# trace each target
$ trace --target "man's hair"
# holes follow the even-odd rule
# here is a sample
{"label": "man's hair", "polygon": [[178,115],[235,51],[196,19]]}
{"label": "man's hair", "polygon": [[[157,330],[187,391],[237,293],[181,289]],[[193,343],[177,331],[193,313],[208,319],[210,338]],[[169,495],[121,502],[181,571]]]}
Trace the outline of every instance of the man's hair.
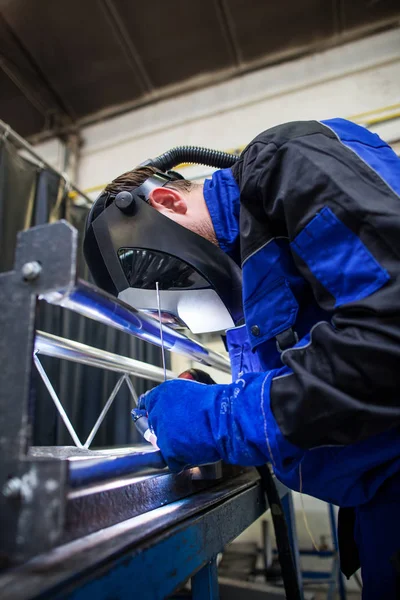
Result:
{"label": "man's hair", "polygon": [[[139,187],[146,180],[154,174],[158,172],[156,168],[149,166],[139,167],[119,176],[107,185],[104,191],[109,193],[115,197],[120,191],[128,191],[134,187]],[[184,179],[180,179],[169,182],[166,186],[172,187],[181,191],[190,191],[192,187],[192,182]]]}

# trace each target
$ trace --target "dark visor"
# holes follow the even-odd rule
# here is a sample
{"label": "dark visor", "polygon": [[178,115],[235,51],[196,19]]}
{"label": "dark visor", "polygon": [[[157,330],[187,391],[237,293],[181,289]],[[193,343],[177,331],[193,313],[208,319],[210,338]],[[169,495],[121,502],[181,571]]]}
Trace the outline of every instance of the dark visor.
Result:
{"label": "dark visor", "polygon": [[119,248],[118,255],[121,265],[130,287],[144,289],[156,290],[156,282],[158,282],[160,290],[177,290],[200,289],[209,288],[210,284],[193,268],[181,259],[175,257],[165,253],[153,250],[137,248]]}

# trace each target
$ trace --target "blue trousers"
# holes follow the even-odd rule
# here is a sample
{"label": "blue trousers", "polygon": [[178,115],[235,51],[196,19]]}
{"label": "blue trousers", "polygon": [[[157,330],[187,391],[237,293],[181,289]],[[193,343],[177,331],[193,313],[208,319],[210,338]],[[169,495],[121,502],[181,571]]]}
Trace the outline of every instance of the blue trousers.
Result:
{"label": "blue trousers", "polygon": [[395,554],[400,551],[400,472],[386,481],[379,489],[372,500],[364,505],[357,507],[354,536],[359,552],[363,584],[362,600],[396,600],[400,599],[399,576],[392,559]]}

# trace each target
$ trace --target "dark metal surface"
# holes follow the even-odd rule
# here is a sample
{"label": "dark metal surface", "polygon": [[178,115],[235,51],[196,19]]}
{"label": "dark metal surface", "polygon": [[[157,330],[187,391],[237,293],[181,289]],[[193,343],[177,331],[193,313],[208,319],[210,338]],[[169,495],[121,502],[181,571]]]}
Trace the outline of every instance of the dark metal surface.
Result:
{"label": "dark metal surface", "polygon": [[197,571],[216,555],[227,544],[265,511],[265,500],[258,483],[258,475],[253,471],[182,500],[157,509],[62,546],[50,553],[42,555],[0,577],[0,597],[10,600],[26,600],[40,597],[54,600],[63,598],[107,600],[111,598],[128,599],[134,594],[142,600],[155,600],[164,598],[191,575]]}
{"label": "dark metal surface", "polygon": [[128,475],[142,475],[161,470],[166,469],[166,464],[159,450],[152,448],[151,451],[141,451],[119,456],[105,456],[93,458],[82,459],[75,461],[70,461],[69,468],[69,483],[72,488],[80,487],[115,478],[122,477]]}
{"label": "dark metal surface", "polygon": [[[34,447],[30,449],[29,456],[67,461],[69,466],[68,485],[62,541],[65,542],[93,532],[199,492],[220,482],[239,476],[245,472],[243,468],[217,463],[189,469],[179,474],[170,473],[158,453],[150,446],[141,444],[135,447],[94,451],[72,447]],[[119,466],[112,467],[112,457],[124,460],[128,459],[127,476]],[[99,467],[102,480],[98,482],[91,476],[88,482],[93,461],[95,461],[95,476]],[[156,454],[156,462],[152,463],[150,458]],[[107,470],[103,471],[105,463]],[[91,466],[85,467],[88,462]]]}
{"label": "dark metal surface", "polygon": [[[43,460],[33,464],[25,458],[30,439],[29,409],[28,405],[33,344],[35,311],[37,295],[53,289],[68,288],[75,277],[76,249],[77,240],[76,231],[64,221],[52,225],[40,226],[19,234],[17,245],[14,271],[0,274],[0,354],[2,365],[0,372],[0,523],[0,562],[6,562],[12,557],[17,560],[32,553],[33,546],[47,548],[55,544],[61,533],[61,520],[63,497],[62,489],[67,466]],[[25,280],[23,274],[23,265],[36,261],[43,267],[36,278]],[[10,479],[13,483],[15,494],[7,494]],[[36,494],[40,488],[40,497]]]}
{"label": "dark metal surface", "polygon": [[147,104],[186,90],[206,85],[285,58],[291,58],[395,25],[398,21],[400,10],[398,0],[354,0],[350,2],[317,0],[283,0],[279,3],[262,0],[210,0],[135,2],[128,0],[47,0],[35,1],[33,10],[31,0],[4,0],[0,5],[1,70],[0,75],[0,110],[2,117],[24,136],[69,128],[126,110],[131,107]]}
{"label": "dark metal surface", "polygon": [[240,476],[243,470],[238,467],[224,465],[221,469],[221,477],[212,479],[206,475],[201,480],[196,472],[199,468],[187,470],[179,474],[163,473],[115,478],[102,484],[87,486],[69,492],[66,505],[65,529],[63,536],[63,541],[68,541],[147,512],[189,496],[216,485],[223,481],[227,484],[231,478]]}
{"label": "dark metal surface", "polygon": [[[2,361],[0,372],[0,450],[2,458],[19,458],[26,452],[29,435],[29,426],[27,422],[28,410],[27,406],[32,358],[35,309],[37,296],[53,289],[69,289],[75,278],[75,269],[77,246],[77,233],[70,225],[63,221],[55,224],[35,227],[18,235],[14,271],[0,274],[0,354]],[[23,265],[36,260],[42,265],[42,271],[36,279],[25,281],[22,272]]]}

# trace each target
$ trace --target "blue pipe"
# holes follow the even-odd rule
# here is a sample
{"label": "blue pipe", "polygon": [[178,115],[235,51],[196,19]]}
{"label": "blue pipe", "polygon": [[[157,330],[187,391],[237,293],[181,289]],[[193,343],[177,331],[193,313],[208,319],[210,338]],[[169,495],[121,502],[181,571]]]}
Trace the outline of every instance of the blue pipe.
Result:
{"label": "blue pipe", "polygon": [[[90,318],[120,330],[161,347],[160,330],[159,322],[143,313],[128,306],[122,302],[85,281],[79,280],[76,286],[71,290],[50,295],[45,298],[48,302],[59,305]],[[203,345],[168,327],[163,325],[163,341],[165,349],[190,357],[196,361],[219,369],[230,374],[230,363],[228,359],[214,351],[208,349]]]}
{"label": "blue pipe", "polygon": [[75,488],[95,483],[128,475],[142,475],[154,473],[166,469],[166,464],[159,450],[147,452],[137,452],[125,455],[109,456],[75,460],[71,460],[69,464],[69,483],[70,487]]}

